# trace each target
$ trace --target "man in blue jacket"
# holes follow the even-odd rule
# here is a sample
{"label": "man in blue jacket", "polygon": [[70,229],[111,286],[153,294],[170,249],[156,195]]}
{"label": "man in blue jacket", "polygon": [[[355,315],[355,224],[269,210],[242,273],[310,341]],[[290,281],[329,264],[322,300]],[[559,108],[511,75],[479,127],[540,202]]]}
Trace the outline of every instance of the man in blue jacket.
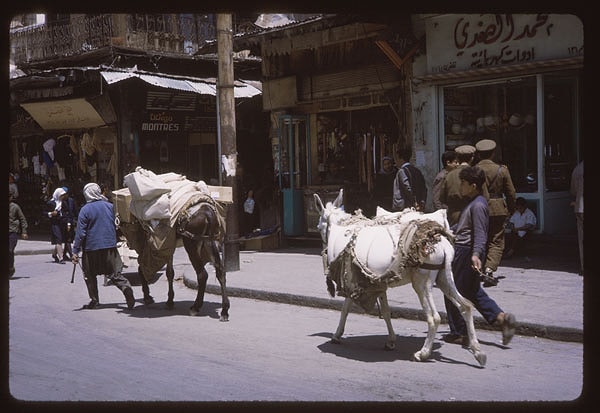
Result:
{"label": "man in blue jacket", "polygon": [[113,206],[102,193],[99,185],[95,183],[88,183],[83,189],[86,204],[79,210],[78,220],[73,247],[72,261],[75,265],[78,261],[78,254],[83,250],[82,261],[82,267],[89,296],[91,300],[89,304],[83,306],[84,309],[92,309],[97,307],[99,303],[97,280],[97,275],[106,275],[113,284],[123,292],[126,300],[128,309],[133,309],[135,302],[133,293],[129,280],[122,275],[123,264],[116,245],[117,240],[115,227]]}
{"label": "man in blue jacket", "polygon": [[[481,286],[480,275],[486,254],[489,219],[488,204],[486,199],[482,194],[485,181],[485,172],[477,166],[467,166],[459,170],[461,195],[470,200],[468,204],[462,211],[454,231],[455,237],[454,247],[455,253],[452,263],[452,270],[456,286],[461,295],[471,301],[475,307],[489,324],[495,324],[500,326],[502,330],[502,344],[507,346],[515,334],[516,320],[514,314],[503,311],[499,306],[485,291]],[[444,300],[451,332],[443,337],[444,341],[457,344],[467,345],[468,341],[466,324],[457,307],[446,296]]]}

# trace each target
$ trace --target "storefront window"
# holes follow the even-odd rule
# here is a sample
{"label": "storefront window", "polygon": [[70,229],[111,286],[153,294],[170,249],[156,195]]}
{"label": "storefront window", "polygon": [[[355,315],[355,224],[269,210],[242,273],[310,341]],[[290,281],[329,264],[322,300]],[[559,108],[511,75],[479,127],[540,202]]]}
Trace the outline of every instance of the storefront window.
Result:
{"label": "storefront window", "polygon": [[577,120],[578,107],[575,78],[567,75],[549,75],[544,77],[544,113],[545,131],[544,148],[546,189],[550,191],[568,191],[570,187],[570,174],[577,161],[576,153]]}
{"label": "storefront window", "polygon": [[488,84],[454,86],[443,88],[444,102],[444,124],[446,149],[452,149],[464,144],[475,145],[480,139],[490,139],[495,141],[497,145],[495,161],[508,165],[516,191],[521,193],[538,191],[537,160],[536,96],[536,77],[525,77]]}

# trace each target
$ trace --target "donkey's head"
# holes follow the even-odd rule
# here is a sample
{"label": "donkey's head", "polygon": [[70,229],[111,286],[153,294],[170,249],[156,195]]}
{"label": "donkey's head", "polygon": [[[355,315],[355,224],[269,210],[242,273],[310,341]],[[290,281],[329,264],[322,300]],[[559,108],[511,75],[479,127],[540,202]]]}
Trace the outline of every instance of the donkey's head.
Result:
{"label": "donkey's head", "polygon": [[317,227],[321,235],[323,243],[326,244],[327,242],[329,225],[332,217],[344,212],[342,204],[343,202],[343,189],[340,189],[340,191],[333,203],[329,202],[324,206],[322,201],[318,194],[314,193],[315,206],[319,214],[319,221]]}

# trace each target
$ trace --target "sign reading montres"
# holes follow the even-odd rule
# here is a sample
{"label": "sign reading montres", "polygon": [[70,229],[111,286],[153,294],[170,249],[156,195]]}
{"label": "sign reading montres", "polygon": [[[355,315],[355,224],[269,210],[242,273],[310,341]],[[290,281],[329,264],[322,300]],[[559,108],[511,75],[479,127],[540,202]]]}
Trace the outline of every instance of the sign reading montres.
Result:
{"label": "sign reading montres", "polygon": [[583,24],[576,15],[561,14],[455,14],[429,18],[426,22],[427,56],[428,73],[433,74],[478,69],[546,60],[583,56]]}
{"label": "sign reading montres", "polygon": [[159,112],[148,112],[145,120],[141,124],[141,131],[144,132],[178,133],[182,131],[182,126],[179,120],[175,118],[173,114],[165,111],[161,111]]}

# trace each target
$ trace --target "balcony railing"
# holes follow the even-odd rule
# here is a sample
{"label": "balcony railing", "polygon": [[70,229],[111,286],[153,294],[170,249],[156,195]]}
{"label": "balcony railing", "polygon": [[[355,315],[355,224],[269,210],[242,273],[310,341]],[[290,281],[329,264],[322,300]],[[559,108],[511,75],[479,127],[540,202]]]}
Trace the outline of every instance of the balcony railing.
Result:
{"label": "balcony railing", "polygon": [[198,49],[198,44],[203,44],[205,40],[217,38],[213,15],[171,14],[132,14],[128,15],[110,14],[100,15],[72,15],[67,23],[50,23],[10,30],[11,61],[17,65],[81,54],[109,46],[119,46],[148,51],[187,55],[195,53]]}

